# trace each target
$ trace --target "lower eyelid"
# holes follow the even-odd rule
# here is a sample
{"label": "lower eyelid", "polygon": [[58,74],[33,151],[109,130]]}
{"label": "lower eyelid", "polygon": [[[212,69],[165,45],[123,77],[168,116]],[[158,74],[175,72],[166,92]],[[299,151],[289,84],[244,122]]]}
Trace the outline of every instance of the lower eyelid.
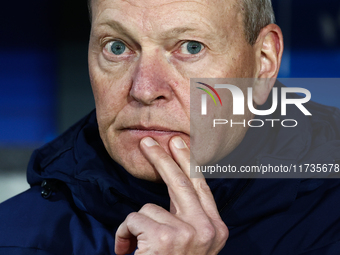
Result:
{"label": "lower eyelid", "polygon": [[110,62],[115,62],[117,63],[131,59],[131,57],[134,57],[134,53],[130,50],[126,53],[124,53],[120,55],[116,55],[110,52],[109,52],[105,49],[103,49],[102,54],[104,58],[105,59]]}
{"label": "lower eyelid", "polygon": [[195,62],[200,60],[203,59],[206,54],[206,50],[205,52],[204,49],[202,51],[196,54],[178,54],[174,55],[174,58],[182,62],[186,62],[190,63],[191,62]]}

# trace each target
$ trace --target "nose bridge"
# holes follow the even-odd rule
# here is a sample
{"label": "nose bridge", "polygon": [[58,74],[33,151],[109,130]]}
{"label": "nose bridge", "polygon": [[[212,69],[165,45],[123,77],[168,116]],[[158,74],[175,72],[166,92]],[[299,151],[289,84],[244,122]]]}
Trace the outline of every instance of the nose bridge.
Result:
{"label": "nose bridge", "polygon": [[168,63],[165,57],[160,54],[158,50],[151,50],[149,51],[144,51],[141,55],[135,72],[133,76],[132,86],[130,91],[130,95],[136,100],[144,104],[152,104],[155,100],[162,99],[169,99],[171,93],[171,89],[170,85],[167,81],[169,80]]}

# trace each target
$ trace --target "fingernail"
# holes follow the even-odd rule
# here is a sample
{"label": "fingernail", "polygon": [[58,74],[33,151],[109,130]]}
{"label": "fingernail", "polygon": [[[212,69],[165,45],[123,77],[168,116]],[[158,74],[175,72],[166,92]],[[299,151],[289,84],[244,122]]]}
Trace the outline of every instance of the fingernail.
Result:
{"label": "fingernail", "polygon": [[172,139],[172,141],[174,144],[176,148],[180,149],[187,148],[186,144],[185,143],[182,139],[183,138],[178,137],[174,137],[176,138]]}
{"label": "fingernail", "polygon": [[146,146],[151,147],[159,144],[153,139],[149,137],[147,137],[143,139],[143,142]]}

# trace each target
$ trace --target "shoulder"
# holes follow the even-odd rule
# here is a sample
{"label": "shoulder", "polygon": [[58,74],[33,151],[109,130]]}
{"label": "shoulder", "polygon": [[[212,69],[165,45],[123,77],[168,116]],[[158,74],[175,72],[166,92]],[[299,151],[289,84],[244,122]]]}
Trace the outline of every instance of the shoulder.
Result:
{"label": "shoulder", "polygon": [[[11,247],[41,250],[58,250],[57,246],[61,244],[69,246],[69,241],[68,224],[74,216],[74,212],[72,206],[67,200],[63,194],[59,193],[52,201],[44,199],[40,194],[41,190],[40,186],[35,186],[25,192],[6,201],[0,205],[0,247]],[[64,237],[61,237],[61,232]]]}
{"label": "shoulder", "polygon": [[[74,205],[72,197],[65,184],[60,192],[56,192],[50,199],[44,199],[40,194],[42,189],[38,186],[35,186],[23,193],[6,201],[0,205],[0,253],[13,254],[35,254],[39,255],[56,254],[86,254],[85,250],[92,250],[95,255],[97,242],[102,242],[109,239],[112,240],[112,233],[104,226],[87,214],[81,211]],[[98,240],[93,240],[95,236],[93,232],[98,236]],[[103,244],[101,248],[110,249]],[[106,246],[109,246],[108,241]]]}
{"label": "shoulder", "polygon": [[[340,243],[340,224],[339,220],[340,210],[340,206],[337,201],[340,195],[340,179],[335,179],[277,180],[264,179],[264,180],[257,179],[250,185],[246,195],[242,197],[224,217],[230,230],[230,236],[221,255],[235,252],[241,254],[339,254],[334,252]],[[287,195],[286,197],[278,191],[284,190]],[[247,242],[247,245],[240,245]]]}

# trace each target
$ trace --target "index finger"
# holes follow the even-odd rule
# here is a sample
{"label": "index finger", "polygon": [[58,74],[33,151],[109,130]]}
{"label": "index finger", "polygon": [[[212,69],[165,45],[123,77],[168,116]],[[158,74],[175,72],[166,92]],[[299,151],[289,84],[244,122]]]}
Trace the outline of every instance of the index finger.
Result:
{"label": "index finger", "polygon": [[178,149],[175,145],[181,142],[185,144],[185,142],[179,137],[173,137],[170,143],[170,148],[172,152],[172,155],[183,171],[191,181],[197,194],[202,207],[208,216],[215,219],[221,219],[216,205],[215,200],[209,186],[208,185],[204,176],[201,172],[196,172],[193,174],[191,174],[191,164],[193,160],[190,161],[190,151],[185,149]]}
{"label": "index finger", "polygon": [[[154,167],[160,175],[167,186],[169,191],[170,198],[176,208],[177,212],[184,213],[192,215],[195,213],[199,213],[203,211],[197,194],[192,182],[175,161],[165,151],[156,141],[149,137],[145,137],[140,143],[142,151],[145,156]],[[182,148],[181,149],[187,150],[190,155],[189,148]],[[190,163],[190,158],[186,158],[187,162]]]}

